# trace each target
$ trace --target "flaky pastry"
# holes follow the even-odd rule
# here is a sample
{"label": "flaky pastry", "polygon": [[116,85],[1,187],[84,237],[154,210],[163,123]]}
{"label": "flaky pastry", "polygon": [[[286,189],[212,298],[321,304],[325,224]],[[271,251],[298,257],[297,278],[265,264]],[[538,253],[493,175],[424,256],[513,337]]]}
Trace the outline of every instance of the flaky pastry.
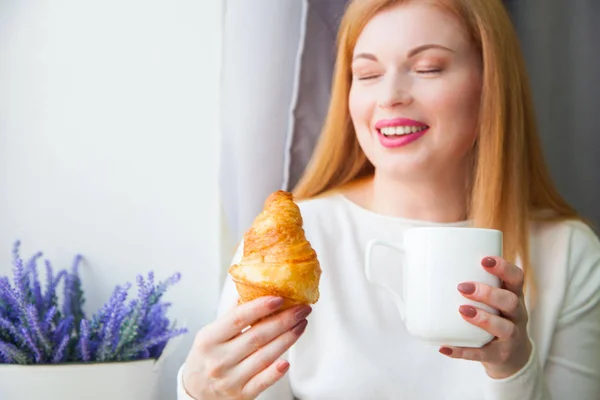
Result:
{"label": "flaky pastry", "polygon": [[305,236],[300,209],[294,201],[291,193],[281,190],[271,194],[265,202],[263,211],[257,216],[251,227],[244,235],[242,258],[239,263],[231,266],[229,272],[240,296],[239,304],[263,296],[269,295],[282,297],[285,301],[283,308],[298,304],[315,304],[319,298],[319,282],[322,271],[316,253]]}

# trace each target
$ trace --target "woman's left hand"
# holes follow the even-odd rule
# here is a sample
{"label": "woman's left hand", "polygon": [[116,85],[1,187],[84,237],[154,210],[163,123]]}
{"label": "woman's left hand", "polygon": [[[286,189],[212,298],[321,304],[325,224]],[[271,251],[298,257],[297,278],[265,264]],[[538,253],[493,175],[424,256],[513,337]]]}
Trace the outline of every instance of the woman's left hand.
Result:
{"label": "woman's left hand", "polygon": [[481,348],[441,347],[439,352],[450,357],[478,361],[482,363],[490,377],[496,379],[503,379],[516,373],[527,364],[532,350],[527,331],[528,316],[523,295],[524,275],[521,269],[499,257],[488,257],[482,260],[482,265],[485,270],[501,279],[503,283],[500,289],[476,282],[463,282],[458,285],[458,289],[464,297],[487,305],[498,310],[501,315],[495,315],[478,308],[467,305],[461,306],[459,310],[463,318],[470,323],[481,328],[495,336],[493,340]]}

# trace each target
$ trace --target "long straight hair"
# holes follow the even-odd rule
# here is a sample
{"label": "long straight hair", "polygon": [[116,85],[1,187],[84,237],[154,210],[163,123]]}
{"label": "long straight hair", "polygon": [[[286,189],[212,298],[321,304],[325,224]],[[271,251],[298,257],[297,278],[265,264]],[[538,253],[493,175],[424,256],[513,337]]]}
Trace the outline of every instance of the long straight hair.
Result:
{"label": "long straight hair", "polygon": [[[530,220],[542,217],[536,212],[542,210],[546,220],[579,219],[577,213],[561,196],[553,184],[545,163],[539,138],[532,96],[518,38],[507,11],[500,0],[430,0],[429,2],[451,13],[461,22],[482,60],[483,78],[477,139],[475,145],[469,199],[465,207],[465,213],[475,226],[502,230],[504,237],[503,257],[510,261],[519,262],[528,278],[530,258],[528,237]],[[348,100],[351,84],[351,60],[354,47],[363,28],[373,16],[383,10],[407,0],[353,0],[347,8],[340,26],[330,105],[321,135],[312,158],[303,176],[294,190],[295,197],[300,200],[313,197],[335,189],[374,173],[374,168],[360,147],[349,113]]]}

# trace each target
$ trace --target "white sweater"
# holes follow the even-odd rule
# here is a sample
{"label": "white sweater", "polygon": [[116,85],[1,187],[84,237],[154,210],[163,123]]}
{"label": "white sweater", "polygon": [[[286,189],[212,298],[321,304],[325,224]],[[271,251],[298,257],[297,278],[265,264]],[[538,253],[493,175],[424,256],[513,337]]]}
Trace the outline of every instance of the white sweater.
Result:
{"label": "white sweater", "polygon": [[[579,222],[533,224],[531,230],[532,262],[537,286],[538,298],[534,307],[527,300],[530,318],[529,333],[535,348],[527,365],[513,376],[502,380],[494,380],[488,377],[480,363],[448,358],[438,353],[437,349],[423,344],[409,335],[391,298],[382,290],[368,283],[364,270],[365,245],[372,238],[398,240],[406,228],[416,226],[463,226],[469,223],[441,224],[381,216],[361,208],[340,194],[299,203],[307,237],[317,253],[323,270],[320,288],[321,298],[314,307],[305,333],[286,355],[291,365],[286,376],[258,398],[268,400],[317,400],[440,399],[475,400],[489,399],[518,400],[600,400],[600,241],[590,228]],[[231,280],[226,280],[219,313],[236,301],[237,294]],[[181,387],[181,370],[178,379],[178,400],[190,399]],[[384,265],[398,264],[398,256],[391,253]],[[240,257],[239,249],[234,262]]]}

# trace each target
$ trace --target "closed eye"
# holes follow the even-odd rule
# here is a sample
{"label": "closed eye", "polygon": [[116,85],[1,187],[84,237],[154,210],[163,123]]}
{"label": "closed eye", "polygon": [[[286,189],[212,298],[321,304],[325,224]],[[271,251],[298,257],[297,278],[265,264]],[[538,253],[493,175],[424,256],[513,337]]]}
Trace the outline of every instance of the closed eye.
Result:
{"label": "closed eye", "polygon": [[421,69],[416,71],[417,73],[422,74],[428,75],[435,74],[442,72],[442,70],[441,69],[437,69],[433,68],[431,69]]}
{"label": "closed eye", "polygon": [[370,75],[366,76],[362,76],[355,78],[360,81],[371,80],[376,78],[380,76],[378,75]]}

